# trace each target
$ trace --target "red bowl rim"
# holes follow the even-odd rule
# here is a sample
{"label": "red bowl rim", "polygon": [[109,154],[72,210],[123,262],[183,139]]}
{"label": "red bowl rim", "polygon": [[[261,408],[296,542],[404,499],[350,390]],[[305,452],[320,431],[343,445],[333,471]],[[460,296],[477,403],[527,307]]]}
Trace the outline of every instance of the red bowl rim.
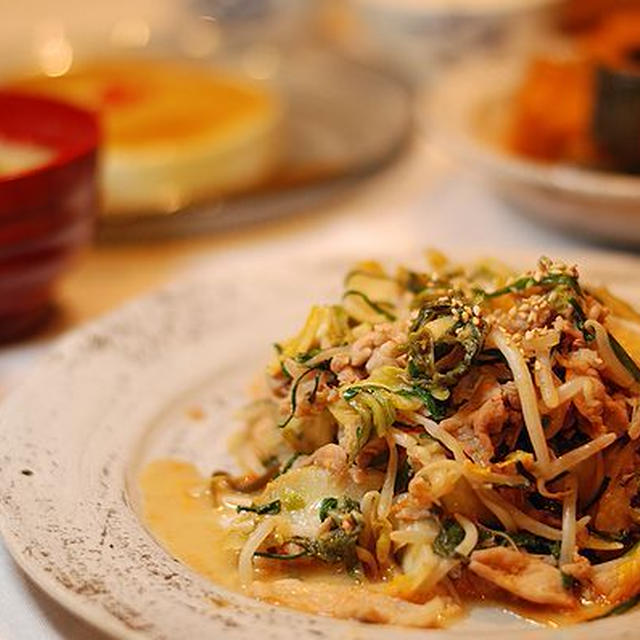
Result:
{"label": "red bowl rim", "polygon": [[[83,128],[83,135],[74,137],[73,127],[69,127],[69,142],[64,146],[54,147],[54,155],[48,162],[40,163],[34,167],[20,171],[8,173],[6,177],[0,176],[0,186],[17,182],[28,179],[36,175],[60,168],[96,151],[101,139],[101,131],[98,117],[95,113],[64,101],[13,90],[0,89],[0,104],[7,100],[27,103],[40,106],[44,115],[54,107],[56,112],[65,111],[70,118],[81,124]],[[32,140],[37,144],[37,136]],[[50,143],[45,145],[51,147]]]}

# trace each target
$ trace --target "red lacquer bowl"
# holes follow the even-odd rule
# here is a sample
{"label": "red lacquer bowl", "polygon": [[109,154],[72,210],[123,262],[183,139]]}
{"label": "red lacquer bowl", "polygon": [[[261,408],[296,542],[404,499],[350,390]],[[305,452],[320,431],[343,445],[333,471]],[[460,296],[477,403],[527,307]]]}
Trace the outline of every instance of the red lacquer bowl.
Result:
{"label": "red lacquer bowl", "polygon": [[70,258],[91,239],[98,204],[97,187],[97,150],[99,139],[99,127],[93,114],[57,101],[0,90],[0,145],[35,145],[50,150],[46,162],[18,172],[0,173],[0,341],[16,338],[36,328],[49,313],[56,278],[68,265]]}

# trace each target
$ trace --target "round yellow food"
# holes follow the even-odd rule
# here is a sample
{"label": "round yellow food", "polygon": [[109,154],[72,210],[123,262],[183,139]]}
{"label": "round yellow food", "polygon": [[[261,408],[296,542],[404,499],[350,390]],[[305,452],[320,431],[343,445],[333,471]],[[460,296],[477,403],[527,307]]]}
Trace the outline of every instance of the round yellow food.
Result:
{"label": "round yellow food", "polygon": [[203,66],[155,60],[114,60],[86,65],[57,78],[39,76],[20,81],[17,85],[21,90],[65,99],[98,112],[101,118],[105,140],[102,167],[104,210],[111,213],[153,210],[171,211],[195,200],[249,188],[265,180],[277,162],[279,153],[278,136],[280,106],[275,96],[263,88],[242,79]]}

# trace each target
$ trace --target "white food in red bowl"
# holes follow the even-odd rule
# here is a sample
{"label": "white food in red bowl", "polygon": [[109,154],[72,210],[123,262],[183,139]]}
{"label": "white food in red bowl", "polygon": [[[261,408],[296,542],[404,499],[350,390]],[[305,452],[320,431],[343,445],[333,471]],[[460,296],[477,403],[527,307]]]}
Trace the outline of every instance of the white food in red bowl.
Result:
{"label": "white food in red bowl", "polygon": [[2,91],[0,95],[0,341],[18,338],[34,330],[44,322],[50,314],[55,284],[58,278],[68,267],[71,258],[90,241],[98,202],[96,179],[98,146],[100,135],[98,124],[92,114],[58,101]]}

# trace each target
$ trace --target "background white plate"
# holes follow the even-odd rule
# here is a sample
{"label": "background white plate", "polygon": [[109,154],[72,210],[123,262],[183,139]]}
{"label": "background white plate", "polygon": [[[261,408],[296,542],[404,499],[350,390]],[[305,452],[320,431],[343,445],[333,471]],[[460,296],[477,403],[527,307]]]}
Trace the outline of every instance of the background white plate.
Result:
{"label": "background white plate", "polygon": [[425,111],[440,145],[470,167],[481,173],[516,210],[569,233],[622,245],[640,245],[640,177],[579,167],[561,163],[540,163],[511,153],[501,145],[500,139],[509,115],[514,92],[521,81],[528,61],[527,57],[503,53],[500,58],[487,56],[460,66],[446,78],[434,95],[425,97]]}
{"label": "background white plate", "polygon": [[461,16],[478,17],[493,17],[532,11],[543,7],[560,4],[558,0],[355,0],[360,5],[381,10],[385,10],[390,13],[411,15],[415,18],[436,16],[441,17]]}
{"label": "background white plate", "polygon": [[[225,438],[236,427],[231,414],[245,402],[244,389],[269,356],[269,344],[296,329],[312,301],[329,301],[338,294],[345,269],[357,256],[334,255],[317,258],[300,253],[255,264],[245,260],[215,262],[151,296],[138,301],[64,339],[0,410],[0,528],[10,551],[29,576],[60,603],[107,632],[125,638],[222,638],[229,640],[324,638],[337,640],[426,638],[437,640],[491,636],[496,640],[512,640],[515,631],[530,640],[635,639],[640,613],[560,630],[542,629],[494,609],[478,609],[452,629],[427,632],[333,620],[268,606],[218,587],[177,562],[157,544],[141,522],[136,478],[141,465],[155,456],[177,455],[196,462],[204,472],[230,465]],[[640,300],[637,278],[640,262],[628,258],[591,255],[581,258],[596,279],[611,282],[618,293]],[[207,420],[200,424],[186,419],[185,412],[196,403],[204,408]],[[393,260],[407,262],[416,253],[397,248]]]}
{"label": "background white plate", "polygon": [[428,82],[445,65],[454,60],[477,57],[479,53],[492,49],[507,40],[522,42],[529,30],[547,22],[560,4],[561,0],[351,0],[354,10],[371,37],[371,44],[382,62],[390,63],[419,83]]}

